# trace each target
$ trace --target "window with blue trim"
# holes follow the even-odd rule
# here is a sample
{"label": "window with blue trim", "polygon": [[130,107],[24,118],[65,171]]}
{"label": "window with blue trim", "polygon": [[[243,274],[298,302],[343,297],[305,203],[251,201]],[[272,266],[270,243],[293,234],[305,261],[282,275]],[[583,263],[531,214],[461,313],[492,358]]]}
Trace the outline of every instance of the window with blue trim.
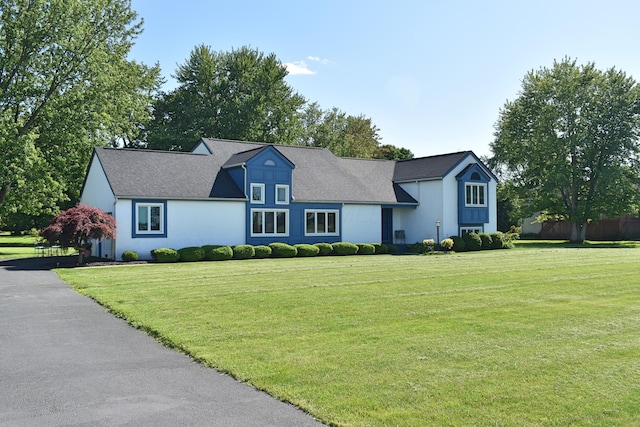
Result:
{"label": "window with blue trim", "polygon": [[134,202],[133,215],[133,235],[139,237],[150,236],[148,237],[166,236],[166,231],[165,227],[166,221],[166,204],[163,202]]}

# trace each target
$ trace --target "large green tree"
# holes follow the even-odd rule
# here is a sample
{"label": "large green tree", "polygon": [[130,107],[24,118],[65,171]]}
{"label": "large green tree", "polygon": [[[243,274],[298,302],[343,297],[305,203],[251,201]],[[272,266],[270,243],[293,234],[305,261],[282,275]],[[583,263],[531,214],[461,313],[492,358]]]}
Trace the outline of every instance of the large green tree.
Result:
{"label": "large green tree", "polygon": [[227,52],[215,52],[209,46],[201,45],[195,48],[186,62],[178,67],[175,77],[179,85],[176,89],[162,95],[154,105],[155,118],[148,128],[148,148],[182,150],[191,148],[200,137],[209,137],[275,143],[294,144],[299,131],[299,120],[300,110],[306,100],[291,88],[284,79],[287,74],[286,68],[273,54],[265,55],[258,50],[245,47]]}
{"label": "large green tree", "polygon": [[500,171],[519,197],[525,213],[541,212],[566,218],[572,225],[571,241],[584,242],[587,223],[604,215],[612,216],[638,211],[638,165],[640,121],[640,90],[633,78],[614,68],[603,71],[597,69],[593,63],[578,66],[575,60],[566,58],[555,62],[553,67],[530,72],[523,79],[521,92],[516,100],[505,103],[496,126],[495,140],[490,144],[493,154],[492,165]]}
{"label": "large green tree", "polygon": [[338,156],[347,157],[370,158],[393,160],[398,160],[412,158],[413,154],[408,149],[396,147],[392,145],[382,145],[378,127],[368,118],[363,115],[351,116],[335,107],[323,111],[316,102],[306,105],[302,115],[302,126],[298,144],[307,146],[327,148]]}
{"label": "large green tree", "polygon": [[55,214],[60,204],[77,197],[88,160],[93,146],[127,141],[141,123],[149,119],[152,96],[159,85],[159,70],[126,59],[134,40],[141,31],[142,22],[138,21],[129,0],[0,0],[0,171],[0,217],[15,212],[37,215],[42,213]]}

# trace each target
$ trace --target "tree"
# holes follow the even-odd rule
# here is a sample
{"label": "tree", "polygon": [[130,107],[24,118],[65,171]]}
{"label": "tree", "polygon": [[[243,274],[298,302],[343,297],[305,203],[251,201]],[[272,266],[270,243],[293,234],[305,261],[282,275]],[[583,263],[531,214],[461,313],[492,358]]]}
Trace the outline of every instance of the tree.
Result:
{"label": "tree", "polygon": [[101,241],[106,238],[111,239],[116,237],[115,219],[110,215],[97,208],[92,208],[85,205],[78,205],[62,212],[52,220],[50,225],[43,229],[40,234],[45,239],[51,244],[59,244],[64,248],[73,248],[79,251],[79,264],[82,264],[84,251],[91,247],[91,241],[96,240]]}
{"label": "tree", "polygon": [[412,159],[414,156],[412,152],[406,148],[398,147],[388,144],[378,146],[375,152],[373,157],[377,159],[396,160],[401,160]]}
{"label": "tree", "polygon": [[60,203],[71,200],[79,194],[84,172],[94,146],[109,144],[133,134],[138,124],[149,118],[152,95],[159,85],[159,67],[148,67],[126,59],[134,40],[141,31],[142,22],[137,22],[129,0],[3,0],[0,4],[0,171],[0,218],[11,212],[27,214],[55,214]]}
{"label": "tree", "polygon": [[640,89],[632,78],[614,68],[604,71],[598,71],[593,63],[578,67],[575,61],[567,58],[555,62],[553,67],[530,72],[523,79],[521,92],[516,100],[505,104],[496,125],[495,139],[491,144],[493,155],[491,162],[519,195],[525,213],[531,214],[537,211],[566,218],[572,225],[571,239],[574,243],[584,241],[587,221],[600,219],[600,215],[613,216],[637,211],[639,175],[638,158],[639,149],[638,140],[640,128]]}
{"label": "tree", "polygon": [[301,135],[298,140],[298,145],[327,148],[337,156],[346,157],[373,158],[386,158],[394,160],[385,156],[395,150],[405,150],[403,155],[413,156],[409,150],[396,148],[390,145],[380,147],[380,141],[379,130],[371,120],[363,115],[356,116],[350,116],[336,107],[328,110],[321,110],[317,103],[312,103],[307,105],[303,112],[301,121],[302,125]]}
{"label": "tree", "polygon": [[213,52],[209,46],[201,45],[195,48],[186,62],[178,67],[175,77],[179,84],[175,90],[161,95],[154,107],[154,121],[149,125],[148,148],[178,150],[189,149],[200,137],[208,137],[287,144],[294,144],[299,133],[300,111],[306,100],[294,91],[284,80],[287,74],[286,68],[273,54],[265,55],[257,50],[244,47],[227,52]]}

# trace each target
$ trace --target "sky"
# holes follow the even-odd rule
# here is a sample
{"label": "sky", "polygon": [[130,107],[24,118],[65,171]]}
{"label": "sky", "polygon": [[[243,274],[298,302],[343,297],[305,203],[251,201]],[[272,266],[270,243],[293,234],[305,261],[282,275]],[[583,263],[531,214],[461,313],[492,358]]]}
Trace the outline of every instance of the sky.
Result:
{"label": "sky", "polygon": [[226,0],[132,0],[132,7],[144,21],[143,30],[130,54],[131,59],[150,65],[158,63],[166,80],[163,90],[169,91],[177,86],[172,77],[178,65],[185,63],[194,47],[204,44],[216,51],[228,51],[245,46],[276,56],[290,70],[286,80],[291,87],[310,102],[317,102],[322,109],[338,108],[349,115],[369,117],[379,129],[382,143],[410,149],[416,157],[471,150],[479,156],[491,156],[490,145],[500,110],[506,102],[517,98],[523,78],[528,72],[552,67],[554,62],[569,56],[579,64],[594,63],[601,71],[614,67],[640,80],[640,2],[632,0],[583,1],[571,0],[506,1],[360,0]]}

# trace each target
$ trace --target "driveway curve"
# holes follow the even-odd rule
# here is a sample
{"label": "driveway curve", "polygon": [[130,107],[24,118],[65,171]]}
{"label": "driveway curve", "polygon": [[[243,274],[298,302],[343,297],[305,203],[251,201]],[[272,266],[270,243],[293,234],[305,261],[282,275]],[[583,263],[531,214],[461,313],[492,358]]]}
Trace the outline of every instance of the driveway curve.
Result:
{"label": "driveway curve", "polygon": [[322,425],[294,406],[284,403],[214,370],[201,365],[184,355],[166,348],[145,334],[110,314],[92,300],[77,293],[64,283],[49,269],[58,262],[55,258],[0,261],[0,426],[243,426],[318,426]]}

